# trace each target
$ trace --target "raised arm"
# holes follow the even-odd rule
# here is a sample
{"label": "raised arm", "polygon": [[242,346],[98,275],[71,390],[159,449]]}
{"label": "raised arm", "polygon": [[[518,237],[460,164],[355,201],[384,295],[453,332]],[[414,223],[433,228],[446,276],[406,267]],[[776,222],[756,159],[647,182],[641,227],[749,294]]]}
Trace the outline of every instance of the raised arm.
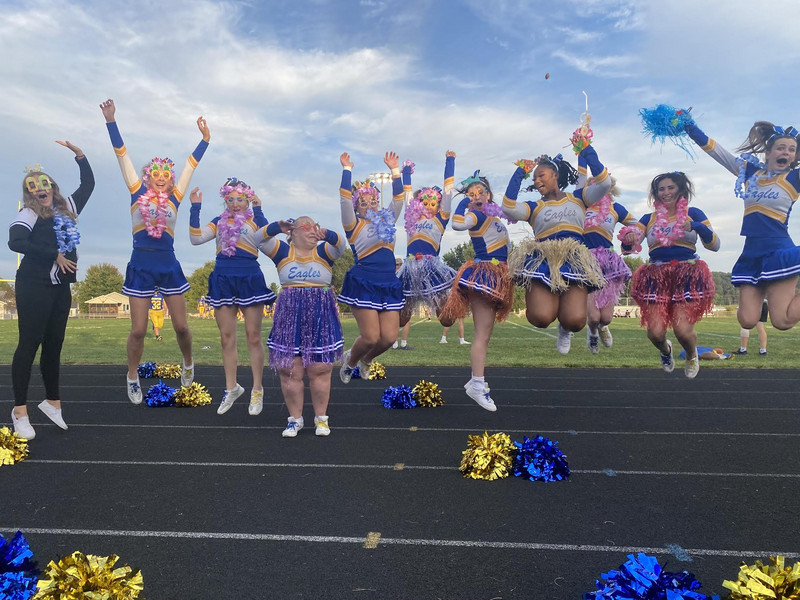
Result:
{"label": "raised arm", "polygon": [[115,107],[113,99],[108,99],[100,104],[101,110],[106,120],[107,129],[126,185],[131,194],[135,193],[142,185],[139,175],[130,159],[115,120]]}
{"label": "raised arm", "polygon": [[575,196],[581,199],[587,207],[599,201],[607,194],[611,187],[611,179],[607,170],[601,162],[593,146],[590,145],[583,149],[580,154],[585,160],[592,174],[593,181],[590,185],[576,190]]}
{"label": "raised arm", "polygon": [[202,199],[202,192],[196,187],[191,191],[190,198],[191,203],[190,216],[190,240],[193,245],[201,245],[216,238],[217,230],[217,225],[213,221],[201,228],[200,223],[200,215]]}
{"label": "raised arm", "polygon": [[535,162],[524,159],[517,163],[518,166],[510,180],[502,202],[502,208],[504,215],[511,219],[519,221],[528,221],[531,215],[531,209],[528,203],[524,202],[517,202],[518,195],[522,182],[525,178],[535,167]]}
{"label": "raised arm", "polygon": [[585,158],[582,154],[578,154],[578,168],[577,166],[578,179],[576,183],[576,189],[580,189],[586,187],[588,169],[587,171],[587,163]]}
{"label": "raised arm", "polygon": [[259,199],[257,195],[254,195],[252,201],[251,199],[251,204],[253,212],[253,221],[259,228],[264,227],[270,223],[263,213],[261,200]]}
{"label": "raised arm", "polygon": [[479,220],[476,214],[468,210],[470,199],[466,197],[459,203],[452,220],[452,228],[457,231],[461,231],[468,230],[474,227],[478,224]]}
{"label": "raised arm", "polygon": [[287,234],[291,232],[292,228],[291,222],[287,221],[275,221],[256,232],[256,240],[259,240],[259,250],[268,256],[277,264],[278,260],[277,257],[282,246],[289,246],[284,242],[275,237],[282,233]]}
{"label": "raised arm", "polygon": [[414,171],[415,164],[410,161],[405,161],[401,170],[404,195],[404,201],[406,205],[413,199],[412,175]]}
{"label": "raised arm", "polygon": [[702,210],[696,207],[691,207],[688,212],[689,217],[684,226],[687,231],[695,231],[706,249],[716,252],[720,247],[720,241],[718,237],[711,227],[710,222]]}
{"label": "raised arm", "polygon": [[203,156],[208,146],[210,139],[210,132],[205,119],[202,116],[197,119],[197,124],[202,136],[202,140],[188,158],[181,173],[174,186],[173,192],[178,202],[180,203],[189,185],[194,172],[199,162]]}
{"label": "raised arm", "polygon": [[399,158],[397,154],[393,152],[387,152],[384,159],[384,163],[390,168],[392,176],[392,187],[393,197],[391,206],[394,216],[395,222],[397,221],[403,209],[405,196],[403,182],[401,178],[401,173],[399,167]]}
{"label": "raised arm", "polygon": [[334,231],[321,228],[317,231],[320,242],[318,245],[318,253],[327,257],[331,263],[342,256],[345,250],[345,241],[343,237],[339,235]]}
{"label": "raised arm", "polygon": [[74,152],[76,161],[79,167],[80,179],[79,187],[70,195],[76,207],[77,213],[81,212],[88,201],[95,186],[95,182],[92,170],[82,150],[68,141],[60,141],[56,140],[57,143],[69,149]]}
{"label": "raised arm", "polygon": [[717,162],[734,175],[738,175],[739,171],[739,166],[735,156],[721,146],[714,140],[708,137],[694,122],[686,124],[684,128],[688,135],[697,145]]}
{"label": "raised arm", "polygon": [[444,221],[449,220],[452,209],[452,200],[454,185],[454,179],[456,152],[448,150],[446,154],[446,160],[444,174],[444,182],[439,214]]}
{"label": "raised arm", "polygon": [[353,164],[348,153],[345,152],[340,155],[340,161],[343,169],[340,187],[340,206],[342,223],[346,233],[352,231],[355,227],[357,222],[352,197],[352,172]]}

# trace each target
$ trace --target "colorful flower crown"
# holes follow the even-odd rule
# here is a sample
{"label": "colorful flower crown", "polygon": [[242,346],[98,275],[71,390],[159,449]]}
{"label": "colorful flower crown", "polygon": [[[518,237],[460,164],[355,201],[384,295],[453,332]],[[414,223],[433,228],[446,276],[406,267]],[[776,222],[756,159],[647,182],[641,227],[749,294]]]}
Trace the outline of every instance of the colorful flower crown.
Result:
{"label": "colorful flower crown", "polygon": [[441,201],[442,195],[442,190],[437,186],[432,186],[434,187],[424,188],[419,191],[416,199],[421,202],[426,199]]}
{"label": "colorful flower crown", "polygon": [[156,170],[166,171],[170,173],[170,178],[174,184],[175,179],[174,168],[174,163],[171,159],[154,157],[149,164],[144,167],[143,172],[143,180],[145,185],[149,185],[151,171]]}
{"label": "colorful flower crown", "polygon": [[220,196],[224,199],[233,193],[237,193],[245,197],[249,200],[255,196],[254,190],[244,182],[234,177],[232,178],[228,178],[227,182],[219,189]]}
{"label": "colorful flower crown", "polygon": [[376,198],[380,196],[380,192],[373,182],[367,179],[364,182],[356,181],[353,185],[352,197],[354,208],[357,208],[358,202],[361,196],[366,195],[374,195]]}

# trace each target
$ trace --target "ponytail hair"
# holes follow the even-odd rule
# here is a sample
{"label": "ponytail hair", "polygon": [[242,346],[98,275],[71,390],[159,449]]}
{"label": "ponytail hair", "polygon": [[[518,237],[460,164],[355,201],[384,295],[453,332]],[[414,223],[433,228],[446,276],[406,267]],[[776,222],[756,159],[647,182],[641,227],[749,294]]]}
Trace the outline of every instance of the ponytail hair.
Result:
{"label": "ponytail hair", "polygon": [[[754,123],[749,132],[748,137],[737,150],[741,152],[756,153],[764,153],[770,151],[777,140],[782,139],[791,139],[797,142],[800,135],[792,126],[785,129],[767,121],[759,121]],[[795,154],[795,158],[791,165],[793,168],[800,160],[800,142]]]}

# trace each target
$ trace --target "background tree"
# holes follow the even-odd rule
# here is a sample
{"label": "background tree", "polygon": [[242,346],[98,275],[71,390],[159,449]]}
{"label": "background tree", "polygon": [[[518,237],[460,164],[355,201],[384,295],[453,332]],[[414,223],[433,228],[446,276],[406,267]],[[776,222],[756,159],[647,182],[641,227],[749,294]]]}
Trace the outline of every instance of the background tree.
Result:
{"label": "background tree", "polygon": [[[645,264],[644,259],[634,256],[623,256],[623,259],[631,271],[632,274],[641,266]],[[626,283],[625,289],[621,295],[621,297],[630,298],[630,294],[631,290],[632,280],[631,280]]]}
{"label": "background tree", "polygon": [[185,295],[188,312],[193,313],[197,312],[197,303],[200,298],[208,293],[208,278],[215,266],[215,259],[207,262],[202,266],[194,271],[188,278],[191,288]]}
{"label": "background tree", "polygon": [[[334,262],[332,270],[332,286],[336,294],[340,293],[345,274],[354,265],[354,257],[351,249],[347,248],[342,256]],[[350,306],[339,303],[340,312],[350,312]]]}
{"label": "background tree", "polygon": [[273,282],[269,283],[269,288],[274,294],[275,292],[276,296],[280,293],[280,287],[277,283]]}
{"label": "background tree", "polygon": [[442,256],[443,262],[452,268],[458,271],[464,263],[471,259],[474,259],[475,255],[474,249],[471,242],[467,241],[460,244]]}
{"label": "background tree", "polygon": [[719,272],[712,272],[715,288],[715,294],[714,303],[718,305],[731,305],[738,304],[738,292],[731,282],[731,273]]}
{"label": "background tree", "polygon": [[15,292],[14,288],[12,284],[8,282],[0,282],[0,301],[7,303],[8,310],[16,310],[16,299]]}
{"label": "background tree", "polygon": [[124,279],[117,267],[109,263],[102,263],[90,266],[86,271],[84,278],[77,287],[76,293],[79,304],[79,309],[81,313],[88,314],[88,306],[86,302],[95,297],[115,292],[121,292]]}

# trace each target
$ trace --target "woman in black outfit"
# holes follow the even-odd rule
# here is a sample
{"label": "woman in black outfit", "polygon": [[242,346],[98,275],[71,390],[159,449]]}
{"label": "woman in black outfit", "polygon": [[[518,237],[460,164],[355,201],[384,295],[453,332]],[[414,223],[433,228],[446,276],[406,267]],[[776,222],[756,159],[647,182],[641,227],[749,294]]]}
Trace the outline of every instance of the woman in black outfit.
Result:
{"label": "woman in black outfit", "polygon": [[8,246],[11,250],[24,255],[16,275],[15,290],[18,319],[19,339],[12,363],[12,380],[16,406],[12,411],[12,420],[15,430],[20,436],[29,440],[35,438],[35,432],[30,423],[26,403],[32,365],[38,348],[42,347],[40,367],[44,383],[46,398],[38,406],[43,413],[62,429],[68,429],[62,417],[59,387],[60,356],[71,303],[70,283],[76,282],[77,258],[76,247],[79,237],[75,223],[78,215],[86,204],[94,188],[94,177],[90,166],[82,151],[68,141],[56,142],[73,151],[80,170],[80,184],[77,190],[66,199],[61,195],[58,185],[37,166],[29,170],[23,182],[23,207],[10,226]]}

